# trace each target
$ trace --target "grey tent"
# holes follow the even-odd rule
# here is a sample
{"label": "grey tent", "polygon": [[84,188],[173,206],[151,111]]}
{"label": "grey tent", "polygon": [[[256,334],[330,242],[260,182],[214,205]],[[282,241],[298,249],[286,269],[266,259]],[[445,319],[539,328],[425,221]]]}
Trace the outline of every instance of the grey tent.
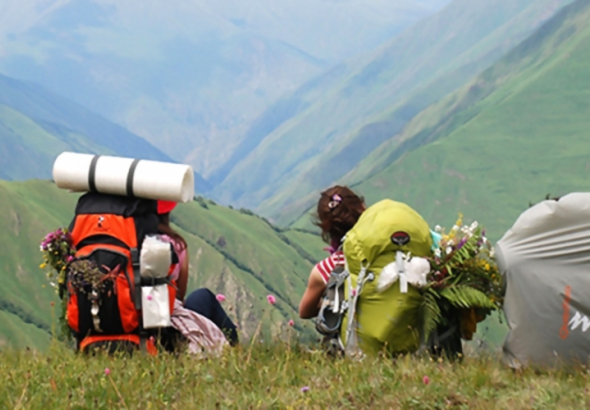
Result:
{"label": "grey tent", "polygon": [[590,193],[572,193],[557,200],[546,200],[525,211],[495,247],[497,262],[506,284],[504,308],[510,330],[504,344],[504,359],[510,366],[517,367],[525,365],[544,366],[562,363],[570,364],[576,362],[587,363],[590,356]]}

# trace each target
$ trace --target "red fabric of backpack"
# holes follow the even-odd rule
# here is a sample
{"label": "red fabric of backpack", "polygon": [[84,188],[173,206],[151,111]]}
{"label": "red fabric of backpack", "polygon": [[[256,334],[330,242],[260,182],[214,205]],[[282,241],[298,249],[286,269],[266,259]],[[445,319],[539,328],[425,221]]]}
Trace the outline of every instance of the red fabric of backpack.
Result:
{"label": "red fabric of backpack", "polygon": [[[148,337],[155,331],[143,329],[141,321],[141,280],[139,268],[139,259],[142,242],[146,235],[158,233],[157,201],[94,193],[87,193],[79,199],[76,209],[76,215],[70,226],[70,230],[76,251],[75,260],[87,259],[94,262],[104,276],[100,293],[89,285],[73,284],[69,277],[66,283],[68,297],[67,308],[67,321],[78,343],[80,351],[92,345],[108,342],[117,343],[122,342],[138,346],[144,341],[148,352],[154,353],[153,338]],[[170,305],[170,313],[172,313],[176,291],[176,287],[174,281],[168,281]]]}

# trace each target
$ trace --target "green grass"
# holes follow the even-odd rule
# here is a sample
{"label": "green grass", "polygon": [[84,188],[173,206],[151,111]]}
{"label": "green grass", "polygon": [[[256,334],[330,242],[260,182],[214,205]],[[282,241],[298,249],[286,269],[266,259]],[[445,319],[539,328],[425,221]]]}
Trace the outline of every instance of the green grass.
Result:
{"label": "green grass", "polygon": [[[269,224],[259,217],[245,211],[238,211],[214,204],[207,199],[179,205],[172,215],[175,226],[186,238],[189,246],[190,275],[188,291],[206,286],[216,293],[223,293],[226,297],[225,307],[247,338],[253,334],[263,316],[265,337],[281,335],[287,322],[293,318],[296,328],[310,339],[314,339],[310,324],[298,318],[297,308],[315,259],[307,250],[323,248],[318,236],[309,234],[284,232]],[[0,277],[3,284],[0,288],[0,331],[0,350],[7,345],[39,347],[47,345],[48,336],[38,337],[40,331],[47,336],[54,311],[50,304],[57,301],[54,289],[50,287],[44,272],[38,267],[43,260],[38,245],[46,233],[70,223],[78,196],[59,190],[49,181],[32,180],[24,182],[12,182],[0,181],[0,193],[3,209],[0,219]],[[277,296],[277,303],[271,311],[265,297],[269,294]],[[15,326],[23,331],[13,331]]]}
{"label": "green grass", "polygon": [[0,353],[0,407],[17,409],[68,408],[140,408],[145,409],[222,408],[289,409],[366,408],[433,409],[455,408],[474,409],[508,409],[585,408],[590,405],[588,393],[589,377],[587,369],[583,367],[574,370],[514,371],[503,366],[496,357],[465,358],[462,363],[437,362],[425,357],[404,357],[394,360],[368,358],[362,361],[328,359],[322,352],[308,349],[297,344],[276,343],[237,347],[219,358],[199,361],[187,355],[147,357],[141,355],[112,357],[100,355],[93,357],[78,356],[56,344],[45,354],[21,350]]}

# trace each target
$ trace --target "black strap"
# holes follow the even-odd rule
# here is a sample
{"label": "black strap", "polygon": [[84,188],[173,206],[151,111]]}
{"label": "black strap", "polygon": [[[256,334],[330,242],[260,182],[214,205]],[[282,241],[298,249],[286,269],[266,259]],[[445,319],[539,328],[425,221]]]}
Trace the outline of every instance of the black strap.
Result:
{"label": "black strap", "polygon": [[433,337],[434,335],[434,341],[435,345],[437,345],[453,335],[458,328],[456,324],[447,329],[444,333],[440,335],[438,334],[438,330],[435,331]]}
{"label": "black strap", "polygon": [[138,248],[132,248],[130,251],[131,255],[134,278],[134,291],[135,307],[138,312],[139,329],[140,345],[140,350],[147,353],[147,342],[148,334],[146,330],[143,325],[143,318],[140,312],[142,308],[141,299],[141,287],[140,264],[140,254]]}
{"label": "black strap", "polygon": [[141,310],[141,284],[139,250],[136,248],[132,248],[130,251],[131,255],[132,263],[134,278],[134,292],[135,306],[137,310]]}
{"label": "black strap", "polygon": [[92,159],[90,165],[88,180],[89,190],[92,192],[97,192],[96,187],[96,183],[95,179],[96,173],[96,168],[98,160],[100,157],[100,155],[95,155]]}
{"label": "black strap", "polygon": [[105,234],[100,234],[96,235],[92,235],[84,239],[77,244],[75,248],[79,250],[87,246],[97,244],[104,244],[116,246],[129,250],[131,250],[129,246],[119,239],[113,236]]}
{"label": "black strap", "polygon": [[135,159],[132,163],[128,172],[126,184],[126,190],[127,196],[131,196],[130,197],[134,196],[133,184],[135,171],[137,166],[140,161],[139,159]]}
{"label": "black strap", "polygon": [[150,286],[154,287],[160,285],[167,284],[171,284],[171,280],[169,275],[165,277],[157,278],[141,278],[141,285],[144,286]]}

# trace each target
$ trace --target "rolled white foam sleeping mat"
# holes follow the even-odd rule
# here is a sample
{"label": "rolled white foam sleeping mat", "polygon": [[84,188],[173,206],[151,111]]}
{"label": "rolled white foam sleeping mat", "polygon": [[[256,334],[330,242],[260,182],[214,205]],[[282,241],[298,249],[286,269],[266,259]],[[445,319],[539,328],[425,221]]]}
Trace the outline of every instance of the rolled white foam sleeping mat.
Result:
{"label": "rolled white foam sleeping mat", "polygon": [[102,193],[151,199],[156,199],[180,202],[187,202],[192,200],[194,196],[194,174],[192,168],[188,165],[136,159],[65,152],[56,157],[53,168],[53,179],[59,188],[80,192],[91,191]]}

